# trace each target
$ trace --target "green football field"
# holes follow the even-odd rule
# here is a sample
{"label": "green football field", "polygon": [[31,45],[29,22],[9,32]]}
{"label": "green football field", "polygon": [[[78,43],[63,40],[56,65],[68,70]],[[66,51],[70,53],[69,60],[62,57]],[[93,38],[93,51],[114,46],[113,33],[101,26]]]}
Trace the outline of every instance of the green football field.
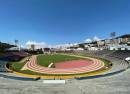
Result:
{"label": "green football field", "polygon": [[66,61],[75,60],[82,59],[84,58],[81,58],[73,56],[63,55],[59,54],[55,54],[53,55],[39,55],[37,58],[37,62],[39,65],[48,67],[48,65],[52,63],[56,63]]}
{"label": "green football field", "polygon": [[[42,66],[48,67],[49,64],[54,63],[62,62],[66,61],[75,60],[84,59],[82,58],[81,58],[73,56],[63,55],[59,54],[55,54],[53,55],[38,55],[37,58],[37,63]],[[16,70],[19,70],[27,63],[25,62],[26,58],[25,58],[22,60],[17,62],[13,62],[11,63],[11,67]]]}

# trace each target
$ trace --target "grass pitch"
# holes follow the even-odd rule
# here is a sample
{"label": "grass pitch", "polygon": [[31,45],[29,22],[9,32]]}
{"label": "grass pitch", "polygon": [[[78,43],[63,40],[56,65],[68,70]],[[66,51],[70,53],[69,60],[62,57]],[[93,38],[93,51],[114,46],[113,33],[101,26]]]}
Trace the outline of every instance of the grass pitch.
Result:
{"label": "grass pitch", "polygon": [[37,61],[39,65],[43,66],[48,67],[49,64],[54,63],[62,62],[67,61],[76,60],[83,59],[85,58],[81,58],[73,56],[63,55],[59,54],[56,54],[52,55],[40,55],[37,57]]}

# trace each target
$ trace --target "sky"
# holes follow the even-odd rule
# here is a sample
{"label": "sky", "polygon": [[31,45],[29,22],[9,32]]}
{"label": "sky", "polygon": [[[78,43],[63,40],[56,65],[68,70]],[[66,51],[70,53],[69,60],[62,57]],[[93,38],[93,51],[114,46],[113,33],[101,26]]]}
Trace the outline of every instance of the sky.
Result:
{"label": "sky", "polygon": [[129,34],[130,32],[130,0],[0,0],[0,41],[4,42],[13,43],[15,39],[19,40],[19,43],[24,44],[29,41],[32,41],[45,43],[53,45],[58,44],[83,42],[88,39],[93,39],[91,38],[96,37],[102,39],[110,38],[110,33],[112,32],[116,32],[117,36],[124,34]]}

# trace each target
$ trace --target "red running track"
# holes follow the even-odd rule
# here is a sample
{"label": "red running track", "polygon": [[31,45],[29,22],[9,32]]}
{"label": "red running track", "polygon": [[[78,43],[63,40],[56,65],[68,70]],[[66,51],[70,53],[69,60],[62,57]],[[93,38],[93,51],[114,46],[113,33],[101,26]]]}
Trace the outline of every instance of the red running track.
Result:
{"label": "red running track", "polygon": [[61,68],[59,69],[70,68],[78,68],[86,66],[89,66],[95,62],[88,60],[71,60],[73,61],[68,61],[57,63],[53,64],[55,65],[55,68]]}
{"label": "red running track", "polygon": [[26,63],[24,67],[29,70],[40,73],[51,74],[72,74],[83,73],[95,71],[100,69],[104,67],[104,62],[101,61],[97,59],[92,58],[88,58],[91,59],[93,63],[88,66],[81,67],[77,68],[70,68],[62,69],[54,68],[50,68],[38,65],[37,62],[37,56],[35,55],[33,56],[32,57],[30,61]]}

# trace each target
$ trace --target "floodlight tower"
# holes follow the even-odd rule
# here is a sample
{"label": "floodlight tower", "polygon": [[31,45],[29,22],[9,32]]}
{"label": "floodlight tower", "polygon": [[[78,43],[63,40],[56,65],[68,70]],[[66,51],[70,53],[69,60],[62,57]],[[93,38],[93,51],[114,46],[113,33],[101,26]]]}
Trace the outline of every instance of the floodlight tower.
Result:
{"label": "floodlight tower", "polygon": [[116,37],[116,32],[112,32],[111,31],[110,36],[112,39],[111,44],[114,44],[115,40],[114,42],[115,35]]}
{"label": "floodlight tower", "polygon": [[35,48],[35,44],[31,44],[31,48],[34,52]]}
{"label": "floodlight tower", "polygon": [[15,44],[15,46],[18,46],[18,42],[20,42],[18,40],[14,40]]}
{"label": "floodlight tower", "polygon": [[21,48],[20,50],[19,40],[15,39],[17,40],[14,40],[15,44],[15,47],[16,45],[19,49],[20,52]]}

